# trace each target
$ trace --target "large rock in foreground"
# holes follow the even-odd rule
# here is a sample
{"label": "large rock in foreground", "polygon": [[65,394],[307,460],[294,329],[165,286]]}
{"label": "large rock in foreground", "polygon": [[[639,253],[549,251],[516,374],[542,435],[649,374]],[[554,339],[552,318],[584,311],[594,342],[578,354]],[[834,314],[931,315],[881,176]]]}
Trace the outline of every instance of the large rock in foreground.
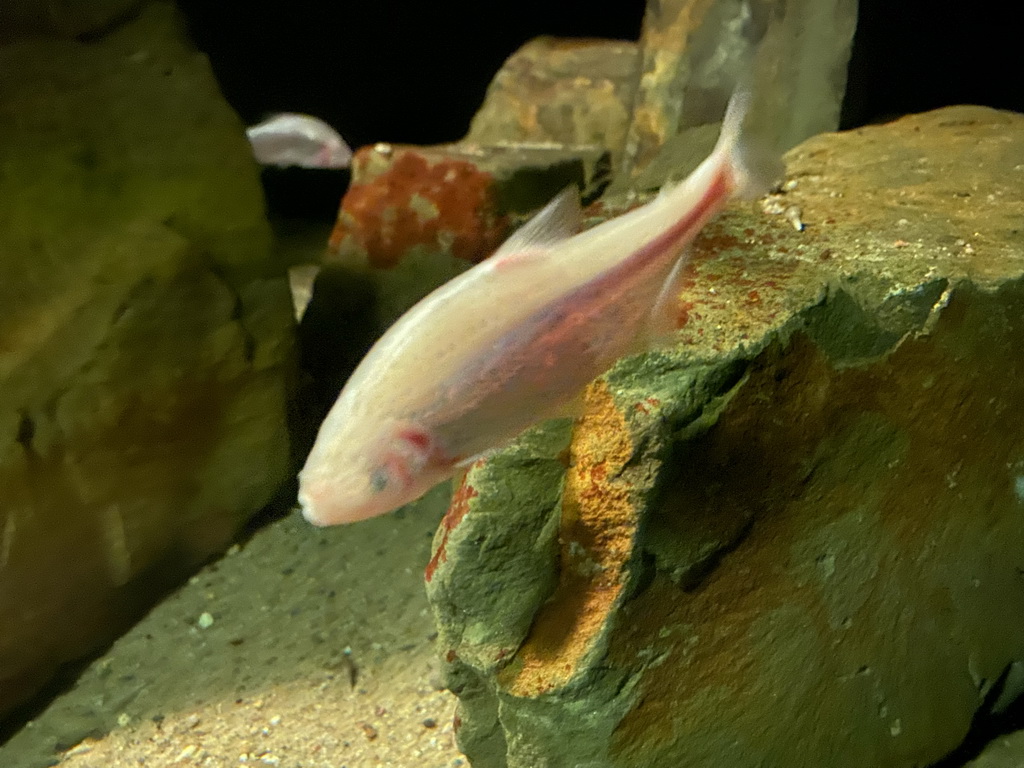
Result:
{"label": "large rock in foreground", "polygon": [[427,579],[452,688],[460,697],[460,744],[477,768],[688,768],[921,766],[954,749],[999,691],[1012,698],[1009,672],[1024,652],[1024,351],[1024,117],[982,108],[956,107],[805,142],[789,155],[787,191],[760,204],[735,207],[707,229],[696,247],[679,311],[680,347],[625,360],[589,388],[584,415],[571,430],[549,423],[469,472],[439,533]]}
{"label": "large rock in foreground", "polygon": [[289,446],[285,418],[292,324],[286,283],[271,274],[270,242],[257,175],[241,125],[219,93],[206,59],[185,44],[172,5],[157,2],[143,9],[136,21],[87,44],[36,39],[0,48],[0,402],[0,716],[33,691],[60,665],[108,642],[162,589],[226,546],[246,518],[266,503],[287,475]]}

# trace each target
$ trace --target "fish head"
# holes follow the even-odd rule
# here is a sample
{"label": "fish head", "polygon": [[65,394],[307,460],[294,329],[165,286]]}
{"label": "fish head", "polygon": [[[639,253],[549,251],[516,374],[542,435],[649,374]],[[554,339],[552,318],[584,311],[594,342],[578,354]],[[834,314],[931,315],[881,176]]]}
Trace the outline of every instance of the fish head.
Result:
{"label": "fish head", "polygon": [[341,169],[349,167],[352,156],[352,152],[348,145],[338,136],[329,135],[323,138],[312,167],[328,169]]}
{"label": "fish head", "polygon": [[437,442],[429,431],[409,422],[387,422],[369,444],[348,440],[324,439],[321,433],[299,477],[298,501],[307,520],[316,525],[323,526],[354,522],[387,513],[414,500],[451,474],[451,463],[438,459]]}

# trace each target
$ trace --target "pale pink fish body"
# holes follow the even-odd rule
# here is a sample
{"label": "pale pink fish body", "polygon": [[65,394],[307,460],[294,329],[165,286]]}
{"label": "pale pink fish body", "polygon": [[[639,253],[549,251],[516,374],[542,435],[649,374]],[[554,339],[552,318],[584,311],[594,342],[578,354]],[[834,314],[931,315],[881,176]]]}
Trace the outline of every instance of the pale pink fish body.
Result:
{"label": "pale pink fish body", "polygon": [[352,156],[352,151],[342,137],[330,126],[318,118],[298,113],[280,113],[246,130],[255,158],[261,165],[273,165],[281,167],[296,166],[305,168],[340,169],[348,167]]}
{"label": "pale pink fish body", "polygon": [[528,426],[562,412],[587,384],[623,356],[638,350],[638,339],[665,329],[664,319],[679,293],[674,287],[683,261],[683,248],[732,196],[765,192],[778,163],[760,169],[748,168],[748,156],[737,143],[746,99],[734,96],[715,150],[686,180],[645,205],[576,235],[580,208],[575,194],[562,193],[487,259],[426,296],[385,333],[354,371],[322,426],[300,476],[299,501],[308,520],[319,525],[352,522],[389,511],[412,500],[482,454],[503,444]]}

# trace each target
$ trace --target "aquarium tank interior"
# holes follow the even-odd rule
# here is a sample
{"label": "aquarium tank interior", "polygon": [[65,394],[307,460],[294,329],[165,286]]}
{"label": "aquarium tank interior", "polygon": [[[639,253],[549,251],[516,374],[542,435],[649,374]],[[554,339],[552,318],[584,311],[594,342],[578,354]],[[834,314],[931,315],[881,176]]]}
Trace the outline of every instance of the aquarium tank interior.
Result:
{"label": "aquarium tank interior", "polygon": [[274,766],[292,768],[992,768],[1024,765],[1024,122],[1016,17],[999,3],[856,0],[685,0],[347,3],[295,0],[289,6],[161,0],[0,0],[0,767]]}

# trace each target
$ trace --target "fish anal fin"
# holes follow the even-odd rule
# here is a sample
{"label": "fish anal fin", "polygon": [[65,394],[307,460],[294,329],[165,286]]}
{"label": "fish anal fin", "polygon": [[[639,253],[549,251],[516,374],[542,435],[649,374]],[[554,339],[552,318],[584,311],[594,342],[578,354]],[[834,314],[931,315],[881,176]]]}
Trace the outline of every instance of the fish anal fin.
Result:
{"label": "fish anal fin", "polygon": [[649,349],[662,348],[674,344],[678,329],[680,297],[688,277],[689,250],[687,247],[680,255],[662,286],[649,317],[646,329],[645,347]]}

